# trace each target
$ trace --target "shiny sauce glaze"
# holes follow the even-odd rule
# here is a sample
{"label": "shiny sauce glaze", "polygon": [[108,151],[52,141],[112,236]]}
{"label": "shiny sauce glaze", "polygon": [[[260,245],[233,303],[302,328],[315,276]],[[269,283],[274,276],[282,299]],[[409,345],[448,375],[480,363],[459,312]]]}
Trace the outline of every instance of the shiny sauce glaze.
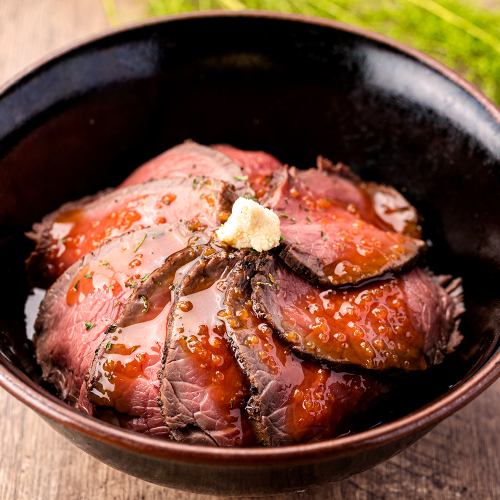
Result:
{"label": "shiny sauce glaze", "polygon": [[292,174],[301,185],[301,190],[305,190],[312,198],[325,198],[334,202],[368,222],[381,229],[393,231],[417,238],[421,237],[421,230],[417,211],[399,192],[392,187],[372,182],[364,182],[345,165],[341,163],[335,165],[329,160],[320,156],[317,161],[318,170],[312,169],[301,171],[291,170]]}
{"label": "shiny sauce glaze", "polygon": [[[189,425],[199,428],[217,446],[242,446],[252,444],[254,440],[252,432],[244,413],[244,404],[248,396],[248,388],[227,341],[224,321],[218,318],[218,313],[223,307],[223,301],[227,272],[234,263],[224,251],[209,255],[205,253],[187,274],[176,293],[176,299],[170,312],[168,351],[163,375],[165,383],[162,389],[164,400],[163,409],[167,422],[173,429],[173,436],[180,432],[178,418],[178,404],[191,408],[188,417]],[[180,427],[186,426],[184,421]]]}
{"label": "shiny sauce glaze", "polygon": [[[91,365],[96,350],[104,336],[108,325],[116,320],[124,309],[126,303],[142,279],[163,264],[165,257],[185,247],[189,234],[184,235],[169,225],[162,225],[128,234],[111,241],[85,257],[80,265],[73,267],[50,289],[41,305],[41,314],[37,326],[36,344],[37,358],[44,368],[44,375],[47,379],[56,381],[55,385],[63,398],[78,399],[85,374]],[[78,358],[78,365],[73,360]]]}
{"label": "shiny sauce glaze", "polygon": [[91,371],[91,379],[88,391],[88,398],[94,405],[111,407],[121,413],[136,416],[145,416],[145,409],[134,404],[144,392],[150,392],[150,399],[157,410],[156,400],[159,394],[158,372],[167,330],[167,320],[174,283],[182,274],[182,270],[199,254],[200,249],[196,247],[189,247],[172,254],[161,267],[148,276],[142,277],[142,282],[128,302],[123,312],[115,323],[109,327],[106,336],[102,342]]}
{"label": "shiny sauce glaze", "polygon": [[221,314],[226,322],[228,334],[235,346],[239,363],[255,392],[249,403],[249,412],[253,420],[258,438],[262,444],[274,446],[325,439],[349,430],[350,420],[382,391],[382,387],[369,376],[332,371],[319,363],[298,358],[274,333],[268,323],[257,318],[253,311],[253,303],[250,297],[249,276],[237,269],[229,281],[224,310]]}
{"label": "shiny sauce glaze", "polygon": [[385,276],[370,283],[347,289],[333,289],[321,290],[283,267],[271,264],[265,267],[265,273],[254,277],[254,297],[257,311],[271,323],[287,342],[300,351],[318,358],[336,363],[352,364],[372,369],[400,368],[406,370],[421,370],[427,368],[427,362],[424,354],[425,332],[418,329],[408,308],[404,285],[405,277]]}
{"label": "shiny sauce glaze", "polygon": [[216,227],[225,220],[231,205],[228,185],[211,179],[196,177],[181,179],[177,178],[154,182],[141,186],[118,190],[92,201],[80,203],[78,207],[58,212],[42,237],[38,250],[42,255],[45,274],[55,279],[66,269],[84,255],[97,248],[104,242],[129,231],[165,223],[184,224],[191,231],[201,231]]}
{"label": "shiny sauce glaze", "polygon": [[[122,329],[111,327],[108,331],[106,338],[110,338],[105,345],[103,354],[99,360],[95,373],[97,380],[92,385],[88,392],[88,398],[94,405],[114,407],[119,413],[134,415],[134,392],[141,388],[140,381],[154,379],[157,374],[161,357],[161,351],[165,334],[168,309],[167,309],[154,319],[143,323],[139,323]],[[144,412],[144,407],[138,408],[141,416]]]}
{"label": "shiny sauce glaze", "polygon": [[47,264],[56,277],[82,256],[88,253],[99,246],[106,240],[116,235],[123,234],[133,227],[141,228],[139,222],[144,217],[137,209],[140,201],[144,201],[144,197],[140,197],[114,207],[112,211],[105,214],[100,218],[94,218],[81,209],[69,210],[61,213],[55,220],[50,231],[50,241],[47,251]]}
{"label": "shiny sauce glaze", "polygon": [[98,291],[105,291],[110,298],[125,300],[143,282],[147,279],[148,275],[163,264],[165,258],[185,247],[189,239],[189,234],[182,233],[172,226],[166,225],[137,231],[128,235],[120,240],[116,240],[93,258],[86,259],[75,274],[66,290],[66,302],[68,306],[76,306],[83,303],[87,297]]}
{"label": "shiny sauce glaze", "polygon": [[302,269],[322,285],[341,285],[355,283],[402,266],[415,257],[424,245],[422,241],[396,232],[384,231],[363,220],[359,211],[355,208],[342,206],[332,199],[314,196],[310,189],[306,189],[303,184],[291,178],[283,185],[280,200],[274,207],[280,218],[285,247],[282,256],[292,267]]}
{"label": "shiny sauce glaze", "polygon": [[361,187],[367,200],[365,212],[360,212],[361,218],[368,221],[374,220],[373,224],[382,229],[395,231],[416,238],[421,238],[421,228],[418,221],[418,215],[414,207],[410,205],[404,197],[392,187],[381,185],[374,183],[362,183]]}

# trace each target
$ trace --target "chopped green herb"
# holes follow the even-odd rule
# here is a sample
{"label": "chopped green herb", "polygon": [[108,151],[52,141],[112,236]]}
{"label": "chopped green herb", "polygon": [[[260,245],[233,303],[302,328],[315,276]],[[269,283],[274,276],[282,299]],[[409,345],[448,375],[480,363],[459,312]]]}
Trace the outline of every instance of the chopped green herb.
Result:
{"label": "chopped green herb", "polygon": [[256,285],[261,286],[267,286],[271,287],[273,286],[272,284],[267,282],[258,281],[257,280]]}
{"label": "chopped green herb", "polygon": [[89,321],[86,321],[84,322],[86,330],[91,330],[95,325],[95,324]]}
{"label": "chopped green herb", "polygon": [[248,180],[248,176],[246,175],[238,175],[233,178],[237,181],[239,181],[244,182]]}
{"label": "chopped green herb", "polygon": [[142,303],[143,307],[142,311],[143,313],[147,313],[149,310],[149,299],[144,295],[140,295],[139,297],[139,301]]}
{"label": "chopped green herb", "polygon": [[192,188],[195,189],[199,186],[200,182],[200,179],[198,178],[194,178],[192,182]]}
{"label": "chopped green herb", "polygon": [[280,243],[284,241],[285,239],[283,235],[281,235],[279,239]]}
{"label": "chopped green herb", "polygon": [[111,350],[112,346],[113,345],[111,341],[108,341],[105,347],[106,352],[109,352]]}
{"label": "chopped green herb", "polygon": [[86,273],[84,276],[84,278],[89,279],[91,279],[93,275],[91,274],[93,273],[88,272],[90,273]]}
{"label": "chopped green herb", "polygon": [[104,267],[106,267],[106,268],[110,266],[110,263],[106,260],[100,260],[99,264]]}
{"label": "chopped green herb", "polygon": [[141,246],[142,246],[145,241],[147,237],[147,233],[145,233],[143,237],[136,247],[133,249],[134,253],[138,251]]}
{"label": "chopped green herb", "polygon": [[132,289],[136,288],[138,286],[138,282],[135,280],[130,280],[130,279],[125,282],[125,286]]}
{"label": "chopped green herb", "polygon": [[147,274],[146,274],[140,278],[140,282],[143,283],[150,277],[150,273],[149,273]]}
{"label": "chopped green herb", "polygon": [[76,291],[77,291],[79,286],[80,280],[77,280],[73,286],[73,290]]}

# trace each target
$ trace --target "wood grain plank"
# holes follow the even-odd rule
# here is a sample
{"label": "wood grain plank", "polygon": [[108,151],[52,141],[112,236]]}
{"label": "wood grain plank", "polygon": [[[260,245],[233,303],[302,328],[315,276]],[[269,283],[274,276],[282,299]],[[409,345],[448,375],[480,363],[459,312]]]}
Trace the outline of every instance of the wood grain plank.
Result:
{"label": "wood grain plank", "polygon": [[[362,500],[367,499],[379,500],[404,498],[408,500],[427,499],[453,500],[458,499],[483,500],[500,498],[500,484],[498,473],[500,469],[498,412],[500,408],[500,387],[497,385],[489,389],[475,401],[460,412],[448,419],[409,449],[379,466],[339,483],[314,488],[296,495],[298,498],[315,500],[344,499]],[[0,499],[68,499],[91,498],[124,500],[140,498],[188,500],[216,498],[175,491],[153,485],[110,468],[78,449],[57,433],[35,414],[3,391],[0,398]],[[279,499],[289,498],[293,495],[278,495],[270,498]]]}
{"label": "wood grain plank", "polygon": [[40,0],[34,1],[26,0],[0,0],[0,81],[3,81],[47,54],[63,47],[82,38],[98,33],[109,25],[99,0]]}
{"label": "wood grain plank", "polygon": [[[500,499],[500,437],[500,384],[497,383],[462,411],[448,419],[411,448],[381,465],[340,483],[319,487],[297,494],[297,498],[318,500],[343,499],[364,500],[409,499]],[[162,488],[121,473],[101,463],[78,449],[54,431],[37,416],[5,392],[0,391],[0,500],[67,499],[93,498],[118,500],[135,499],[162,499],[193,500],[199,498],[212,498]],[[0,0],[0,84],[17,72],[49,52],[106,28],[110,25],[99,0]],[[144,13],[143,3],[139,0],[118,0],[119,13],[118,21],[131,20]],[[290,498],[292,494],[272,497],[278,499]]]}

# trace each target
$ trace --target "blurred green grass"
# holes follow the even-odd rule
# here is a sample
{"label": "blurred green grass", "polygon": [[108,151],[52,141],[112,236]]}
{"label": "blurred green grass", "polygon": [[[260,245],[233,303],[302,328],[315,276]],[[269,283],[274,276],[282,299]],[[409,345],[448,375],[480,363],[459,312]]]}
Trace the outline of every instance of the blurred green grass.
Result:
{"label": "blurred green grass", "polygon": [[189,11],[211,9],[260,9],[308,14],[334,19],[363,27],[384,34],[423,51],[456,70],[470,81],[479,86],[484,93],[500,104],[500,1],[496,0],[148,0],[150,15],[161,15]]}

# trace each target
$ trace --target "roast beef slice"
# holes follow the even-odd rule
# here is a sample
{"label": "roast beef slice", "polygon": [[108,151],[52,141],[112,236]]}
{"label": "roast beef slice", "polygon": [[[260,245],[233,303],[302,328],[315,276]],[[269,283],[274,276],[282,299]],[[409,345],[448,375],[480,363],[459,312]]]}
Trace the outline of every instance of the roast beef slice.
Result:
{"label": "roast beef slice", "polygon": [[117,321],[108,327],[107,331],[98,348],[89,373],[88,393],[81,395],[101,411],[103,407],[113,409],[115,413],[121,415],[119,422],[125,422],[127,427],[136,429],[140,432],[165,436],[169,435],[158,405],[159,391],[159,375],[163,348],[167,331],[167,318],[170,307],[172,290],[183,269],[200,253],[202,247],[188,247],[171,255],[160,268],[144,278],[139,286],[134,291]]}
{"label": "roast beef slice", "polygon": [[458,319],[463,310],[459,281],[452,282],[448,290],[441,286],[438,278],[426,271],[417,269],[400,276],[388,276],[354,288],[322,290],[270,259],[261,259],[259,271],[252,280],[254,309],[259,316],[267,321],[294,350],[338,365],[355,365],[374,370],[382,370],[396,368],[406,370],[422,370],[442,360],[445,353],[456,345],[458,330]]}
{"label": "roast beef slice", "polygon": [[247,406],[259,443],[270,446],[287,445],[330,438],[348,430],[354,417],[363,410],[381,394],[384,388],[370,376],[343,372],[336,372],[315,361],[301,359],[294,354],[289,346],[282,342],[267,323],[253,313],[251,295],[251,278],[255,271],[255,258],[250,257],[239,263],[228,276],[225,300],[225,320],[228,334],[239,364],[251,387],[252,395]]}
{"label": "roast beef slice", "polygon": [[249,444],[254,440],[244,412],[244,405],[248,394],[244,378],[227,343],[224,324],[219,314],[223,307],[226,274],[236,261],[236,257],[222,250],[200,256],[178,286],[169,316],[168,335],[165,347],[165,355],[160,394],[165,421],[173,439],[184,442],[220,446],[240,446]]}
{"label": "roast beef slice", "polygon": [[74,264],[52,285],[41,305],[35,326],[35,343],[37,360],[42,368],[43,377],[54,385],[62,398],[73,402],[78,399],[84,378],[94,356],[94,352],[102,340],[108,326],[117,320],[130,296],[144,278],[162,265],[167,257],[185,247],[191,234],[167,224],[146,229],[134,231],[112,240],[90,253]]}
{"label": "roast beef slice", "polygon": [[164,223],[181,224],[195,233],[202,231],[209,232],[220,225],[227,217],[236,196],[231,186],[225,182],[205,177],[178,177],[160,180],[109,191],[66,204],[53,213],[46,216],[41,223],[35,224],[30,236],[36,241],[36,248],[28,260],[28,270],[34,282],[42,286],[49,285],[72,264],[89,252],[97,248],[106,241],[130,231]]}

